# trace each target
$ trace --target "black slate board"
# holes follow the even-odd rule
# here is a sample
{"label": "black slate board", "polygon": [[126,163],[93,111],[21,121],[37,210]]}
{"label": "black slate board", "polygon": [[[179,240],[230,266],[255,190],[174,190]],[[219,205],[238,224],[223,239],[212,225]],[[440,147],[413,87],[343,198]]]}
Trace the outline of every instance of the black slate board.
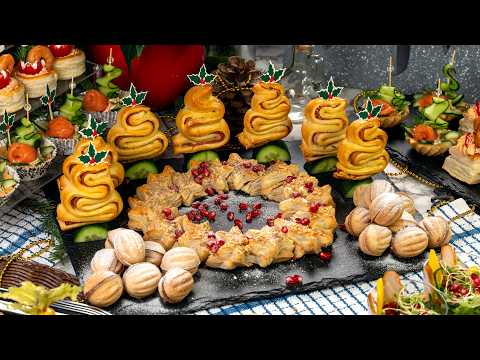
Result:
{"label": "black slate board", "polygon": [[[238,269],[231,271],[226,271],[201,267],[195,277],[194,291],[181,303],[176,305],[166,305],[162,303],[157,293],[143,300],[135,300],[126,295],[107,310],[115,314],[163,314],[188,313],[212,307],[288,294],[294,292],[302,292],[362,281],[374,280],[382,276],[386,270],[396,270],[399,274],[421,270],[426,254],[408,260],[396,258],[387,251],[382,257],[376,258],[362,254],[358,249],[357,241],[343,231],[336,229],[336,238],[332,246],[333,259],[326,265],[317,255],[308,255],[298,260],[272,265],[265,269],[257,267]],[[72,232],[63,234],[66,247],[76,273],[82,282],[90,273],[89,264],[95,252],[103,247],[103,241],[80,244],[72,243]],[[247,197],[241,193],[229,192],[229,203],[234,204],[241,201],[262,203],[262,217],[249,224],[244,223],[244,229],[263,226],[267,217],[277,212],[277,204],[254,197]],[[338,223],[343,223],[346,215],[354,207],[352,201],[344,198],[335,188],[336,182],[331,179],[336,207],[336,215]],[[285,277],[296,273],[303,277],[303,285],[293,289],[285,287]],[[303,157],[299,149],[299,141],[289,143],[293,163],[304,165]],[[122,184],[118,189],[124,198],[134,194],[139,183]],[[215,230],[229,228],[233,225],[217,210],[217,219],[213,226]],[[161,159],[158,163],[160,170],[166,163],[171,164],[176,170],[183,171],[183,159]],[[127,225],[126,208],[117,219],[108,225],[112,228]],[[48,196],[58,202],[59,196],[58,191],[52,184],[45,190]],[[205,201],[213,209],[213,197]],[[221,158],[226,158],[229,154],[221,153]],[[181,212],[189,211],[185,207]],[[250,153],[243,153],[244,158]]]}
{"label": "black slate board", "polygon": [[[411,148],[411,147],[405,140],[404,131],[399,127],[387,131],[389,137],[387,149],[392,159],[405,166],[411,171],[419,176],[436,184],[444,186],[443,188],[435,189],[436,194],[447,194],[452,195],[456,198],[463,198],[469,204],[474,204],[476,208],[480,208],[480,185],[469,185],[458,180],[453,177],[442,168],[445,159],[448,155],[448,152],[439,156],[430,157],[420,154]],[[458,120],[448,126],[452,129],[458,128]],[[407,119],[406,123],[410,123],[412,119]]]}

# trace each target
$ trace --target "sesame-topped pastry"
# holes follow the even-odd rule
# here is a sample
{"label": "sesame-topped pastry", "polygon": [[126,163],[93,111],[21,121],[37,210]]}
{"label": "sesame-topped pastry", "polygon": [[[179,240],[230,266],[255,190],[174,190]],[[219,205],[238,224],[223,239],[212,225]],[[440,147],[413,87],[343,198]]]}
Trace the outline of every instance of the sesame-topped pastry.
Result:
{"label": "sesame-topped pastry", "polygon": [[246,258],[247,254],[245,246],[248,242],[244,235],[238,227],[235,226],[228,231],[216,231],[214,239],[218,241],[222,244],[217,250],[216,247],[212,246],[213,250],[206,261],[206,265],[213,268],[218,268],[226,270],[231,270],[237,267],[244,266],[250,266],[253,264],[246,264]]}
{"label": "sesame-topped pastry", "polygon": [[22,83],[21,83],[16,79],[12,77],[15,61],[12,55],[8,54],[0,55],[0,113],[8,112],[9,113],[15,112],[23,108],[25,104],[25,89]]}
{"label": "sesame-topped pastry", "polygon": [[20,60],[16,69],[15,76],[25,87],[25,89],[30,98],[38,98],[44,95],[47,84],[50,90],[56,90],[58,75],[54,69],[53,66],[55,58],[47,46],[40,45],[30,47],[21,47],[18,55]]}
{"label": "sesame-topped pastry", "polygon": [[86,62],[85,53],[81,50],[77,48],[73,45],[49,45],[49,48],[55,58],[53,66],[58,75],[58,80],[69,80],[72,78],[78,77],[86,71]]}
{"label": "sesame-topped pastry", "polygon": [[[230,190],[241,190],[245,187],[250,183],[255,181],[261,178],[265,171],[265,166],[258,164],[256,160],[245,159],[241,158],[237,153],[231,153],[226,163],[234,168],[227,180]],[[254,194],[253,189],[250,189]]]}
{"label": "sesame-topped pastry", "polygon": [[347,101],[339,97],[340,93],[343,88],[334,86],[333,80],[331,77],[327,87],[319,92],[321,96],[310,101],[305,108],[305,119],[301,127],[302,137],[301,149],[306,162],[331,156],[336,156],[339,144],[345,137],[348,120],[346,113]]}

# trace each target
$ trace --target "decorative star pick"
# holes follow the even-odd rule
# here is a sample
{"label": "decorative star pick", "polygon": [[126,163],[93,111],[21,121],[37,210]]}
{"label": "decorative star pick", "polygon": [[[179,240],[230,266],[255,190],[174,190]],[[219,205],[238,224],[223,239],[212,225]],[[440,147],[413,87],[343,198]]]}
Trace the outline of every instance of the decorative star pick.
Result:
{"label": "decorative star pick", "polygon": [[48,106],[50,117],[50,119],[53,119],[52,104],[54,102],[56,95],[56,90],[54,89],[50,91],[48,84],[46,86],[46,94],[40,98],[42,105],[47,106]]}
{"label": "decorative star pick", "polygon": [[325,100],[331,99],[340,95],[340,94],[343,89],[343,87],[335,87],[332,76],[328,82],[327,87],[326,89],[321,89],[319,92],[320,97],[321,97]]}
{"label": "decorative star pick", "polygon": [[199,73],[187,75],[188,79],[195,85],[205,85],[209,84],[213,82],[216,76],[216,75],[211,74],[207,73],[207,72],[206,68],[204,63],[200,69]]}
{"label": "decorative star pick", "polygon": [[121,99],[121,106],[134,106],[139,105],[145,100],[147,93],[147,91],[139,92],[138,93],[133,83],[131,83],[129,91],[129,96],[127,96]]}
{"label": "decorative star pick", "polygon": [[380,112],[381,112],[382,106],[381,104],[376,106],[373,106],[373,105],[370,98],[367,99],[366,107],[365,109],[357,113],[357,116],[361,119],[365,120],[377,117]]}
{"label": "decorative star pick", "polygon": [[286,69],[287,68],[276,70],[274,65],[270,60],[269,65],[267,72],[260,76],[261,80],[267,83],[272,83],[280,81],[280,79],[284,76]]}
{"label": "decorative star pick", "polygon": [[87,154],[83,154],[78,157],[79,160],[85,165],[95,165],[104,162],[107,157],[108,153],[108,151],[103,151],[97,152],[97,150],[92,142],[90,142],[89,145]]}
{"label": "decorative star pick", "polygon": [[0,123],[0,131],[6,133],[9,146],[11,143],[10,134],[10,130],[14,124],[15,118],[14,114],[8,114],[5,109],[5,111],[3,115],[2,120]]}
{"label": "decorative star pick", "polygon": [[105,131],[107,127],[107,123],[105,122],[98,122],[94,117],[90,115],[89,122],[88,126],[79,130],[79,133],[83,136],[81,137],[92,139],[92,140],[101,135]]}

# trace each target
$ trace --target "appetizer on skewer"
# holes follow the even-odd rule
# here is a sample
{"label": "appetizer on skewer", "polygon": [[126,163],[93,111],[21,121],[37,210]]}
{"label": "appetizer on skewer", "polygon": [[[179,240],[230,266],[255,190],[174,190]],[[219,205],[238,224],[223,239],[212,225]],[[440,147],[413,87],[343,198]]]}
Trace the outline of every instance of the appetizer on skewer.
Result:
{"label": "appetizer on skewer", "polygon": [[73,45],[50,45],[48,46],[55,59],[53,65],[54,70],[57,72],[59,80],[69,80],[72,78],[78,77],[86,71],[86,62],[85,53],[81,50],[77,48]]}
{"label": "appetizer on skewer", "polygon": [[346,114],[347,101],[339,97],[340,93],[343,88],[334,86],[333,79],[330,78],[327,88],[320,91],[320,97],[310,101],[305,108],[305,119],[301,127],[302,139],[301,147],[304,157],[307,162],[328,157],[336,157],[340,142],[345,138],[348,121]]}
{"label": "appetizer on skewer", "polygon": [[251,102],[251,109],[247,111],[244,117],[244,130],[237,136],[240,143],[247,149],[254,148],[266,144],[271,141],[280,140],[285,137],[291,132],[293,125],[288,115],[291,107],[289,99],[285,95],[285,88],[278,82],[283,76],[286,69],[275,70],[274,66],[271,61],[267,72],[260,77],[262,81],[255,84],[253,88],[254,95]]}
{"label": "appetizer on skewer", "polygon": [[51,90],[56,90],[58,75],[53,67],[55,58],[47,46],[40,45],[32,46],[20,47],[17,55],[19,62],[16,69],[15,76],[25,87],[25,89],[30,98],[38,98],[44,95],[47,84]]}
{"label": "appetizer on skewer", "polygon": [[442,168],[448,172],[453,177],[461,181],[471,185],[480,183],[480,118],[477,118],[474,123],[474,133],[466,133],[459,138],[455,146],[450,147],[449,151],[450,155],[446,158]]}
{"label": "appetizer on skewer", "polygon": [[14,168],[9,167],[6,160],[0,160],[0,206],[3,206],[19,185],[20,181],[19,177]]}
{"label": "appetizer on skewer", "polygon": [[205,150],[212,150],[223,146],[230,140],[230,130],[227,123],[224,118],[225,109],[223,103],[216,97],[212,95],[213,88],[211,84],[214,80],[215,76],[206,72],[205,64],[202,66],[198,74],[188,75],[189,80],[195,85],[187,91],[184,101],[185,105],[178,113],[176,117],[176,124],[179,131],[173,138],[173,150],[175,154],[186,153],[192,153]]}
{"label": "appetizer on skewer", "polygon": [[12,113],[22,109],[25,103],[25,89],[22,83],[13,77],[13,73],[15,61],[14,57],[9,54],[0,55],[0,113],[7,111],[8,113]]}
{"label": "appetizer on skewer", "polygon": [[428,156],[437,156],[447,152],[450,147],[456,144],[460,136],[460,134],[456,131],[448,130],[448,122],[440,119],[439,115],[433,120],[430,119],[434,116],[427,118],[421,114],[414,117],[415,124],[412,126],[404,126],[406,141],[411,145],[414,150],[423,155]]}

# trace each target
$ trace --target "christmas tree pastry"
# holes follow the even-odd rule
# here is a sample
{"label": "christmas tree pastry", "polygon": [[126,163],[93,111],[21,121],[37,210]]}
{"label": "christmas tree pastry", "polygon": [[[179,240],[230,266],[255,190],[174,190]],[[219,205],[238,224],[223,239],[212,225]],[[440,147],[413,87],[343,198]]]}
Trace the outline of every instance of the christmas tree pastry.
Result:
{"label": "christmas tree pastry", "polygon": [[360,180],[365,179],[383,171],[389,162],[389,155],[385,149],[388,137],[385,131],[380,129],[381,122],[377,117],[381,110],[381,105],[373,106],[371,100],[367,99],[366,109],[356,114],[359,118],[351,123],[347,128],[346,137],[339,145],[337,157],[338,157],[337,168],[334,177],[347,180]]}
{"label": "christmas tree pastry", "polygon": [[184,153],[190,153],[218,148],[226,144],[230,138],[230,130],[224,118],[225,109],[223,103],[216,97],[212,95],[213,88],[211,84],[216,76],[206,72],[205,64],[203,65],[198,74],[188,75],[189,80],[195,85],[187,91],[184,100],[185,106],[178,113],[176,119],[176,124],[179,131],[173,138],[173,149],[175,154]]}
{"label": "christmas tree pastry", "polygon": [[283,77],[286,69],[275,70],[274,66],[271,61],[267,72],[260,77],[262,81],[256,84],[253,88],[254,95],[252,99],[252,105],[245,115],[243,132],[238,135],[239,142],[247,149],[258,147],[272,141],[279,140],[287,136],[292,131],[292,122],[288,116],[291,107],[288,99],[285,95],[285,88],[277,82]]}
{"label": "christmas tree pastry", "polygon": [[343,88],[334,86],[333,80],[331,77],[326,89],[320,90],[320,97],[312,100],[308,103],[304,110],[305,118],[301,128],[302,138],[301,149],[306,161],[311,161],[322,158],[332,156],[336,156],[339,144],[345,137],[348,120],[346,113],[347,101],[338,97]]}
{"label": "christmas tree pastry", "polygon": [[124,107],[119,111],[115,125],[109,131],[107,137],[108,142],[118,153],[120,162],[130,162],[158,157],[168,148],[168,139],[164,133],[160,130],[160,121],[156,115],[147,107],[141,104],[146,96],[146,92],[137,92],[133,84],[130,85],[130,95],[122,99],[121,102]]}
{"label": "christmas tree pastry", "polygon": [[[119,180],[114,180],[111,174],[114,155],[109,156],[110,150],[97,149],[94,143],[102,144],[99,136],[94,140],[88,142],[88,146],[84,140],[79,143],[74,153],[65,159],[63,166],[63,175],[56,181],[59,188],[61,202],[57,207],[57,219],[62,231],[69,230],[89,224],[107,222],[116,218],[123,209],[123,203],[119,193],[115,189],[115,185]],[[118,173],[116,179],[123,178]]]}

